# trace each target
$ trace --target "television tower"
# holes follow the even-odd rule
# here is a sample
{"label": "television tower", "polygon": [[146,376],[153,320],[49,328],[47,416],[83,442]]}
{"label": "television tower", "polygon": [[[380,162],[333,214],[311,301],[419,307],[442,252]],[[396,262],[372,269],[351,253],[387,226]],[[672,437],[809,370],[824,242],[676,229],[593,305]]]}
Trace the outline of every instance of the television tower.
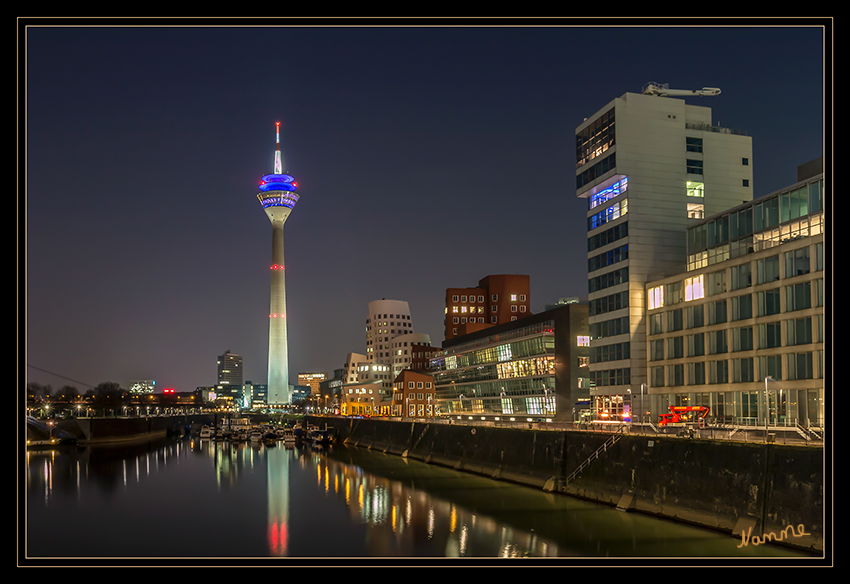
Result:
{"label": "television tower", "polygon": [[291,397],[289,387],[284,256],[284,239],[283,228],[286,221],[299,198],[293,176],[283,173],[279,133],[280,122],[276,122],[276,148],[274,162],[274,172],[262,177],[259,188],[258,198],[272,226],[271,292],[269,322],[268,384],[267,401],[269,405],[290,403]]}

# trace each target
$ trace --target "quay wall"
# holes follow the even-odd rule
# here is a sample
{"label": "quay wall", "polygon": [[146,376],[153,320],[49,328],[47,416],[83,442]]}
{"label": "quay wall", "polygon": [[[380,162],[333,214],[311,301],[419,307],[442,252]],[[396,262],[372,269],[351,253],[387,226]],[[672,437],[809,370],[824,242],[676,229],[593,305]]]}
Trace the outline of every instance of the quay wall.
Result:
{"label": "quay wall", "polygon": [[[666,436],[620,435],[607,448],[603,447],[613,434],[572,430],[561,431],[473,426],[389,420],[314,417],[307,420],[320,427],[333,427],[344,444],[380,451],[611,505],[623,511],[641,512],[741,535],[742,531],[758,537],[774,534],[792,546],[822,552],[824,528],[824,448],[763,443],[745,443]],[[601,448],[599,455],[567,483],[567,478]]]}
{"label": "quay wall", "polygon": [[73,436],[77,444],[97,444],[140,441],[152,439],[199,429],[202,424],[212,424],[216,421],[213,415],[175,415],[175,416],[80,418],[62,420],[57,427],[67,435]]}

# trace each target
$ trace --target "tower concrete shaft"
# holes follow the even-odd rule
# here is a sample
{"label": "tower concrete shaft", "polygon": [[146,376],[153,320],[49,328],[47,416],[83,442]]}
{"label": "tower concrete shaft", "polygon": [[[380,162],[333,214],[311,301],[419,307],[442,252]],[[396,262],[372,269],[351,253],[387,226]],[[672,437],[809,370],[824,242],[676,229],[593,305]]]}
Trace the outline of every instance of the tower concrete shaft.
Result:
{"label": "tower concrete shaft", "polygon": [[288,347],[286,313],[285,265],[284,260],[284,225],[298,200],[297,185],[291,175],[283,173],[279,142],[279,123],[277,123],[277,146],[275,154],[275,172],[262,178],[258,197],[272,226],[271,288],[270,293],[268,375],[267,401],[270,406],[288,404],[291,400],[288,365]]}

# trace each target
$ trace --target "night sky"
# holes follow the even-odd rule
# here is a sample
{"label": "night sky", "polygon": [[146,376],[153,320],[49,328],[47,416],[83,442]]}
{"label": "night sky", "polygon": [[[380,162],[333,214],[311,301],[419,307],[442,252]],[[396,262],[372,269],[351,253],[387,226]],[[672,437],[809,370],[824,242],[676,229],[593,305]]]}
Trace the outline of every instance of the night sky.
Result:
{"label": "night sky", "polygon": [[301,197],[285,227],[290,382],[302,371],[334,372],[351,352],[365,353],[365,323],[369,302],[383,298],[408,301],[415,329],[441,345],[445,288],[473,286],[487,274],[530,274],[532,312],[566,296],[587,297],[585,206],[574,194],[574,129],[613,99],[653,81],[684,89],[719,86],[722,95],[687,101],[712,107],[714,124],[745,131],[753,138],[754,192],[758,197],[796,182],[796,167],[824,153],[824,98],[831,100],[831,51],[821,26],[698,26],[557,26],[423,26],[271,27],[147,27],[131,26],[27,27],[19,61],[23,74],[18,133],[22,138],[19,213],[23,301],[19,303],[23,378],[58,388],[68,383],[83,390],[109,380],[127,388],[132,379],[154,379],[158,387],[187,391],[216,382],[216,357],[228,350],[243,356],[246,381],[266,383],[271,227],[256,197],[259,178],[273,170],[275,122],[280,121],[284,170],[296,177]]}

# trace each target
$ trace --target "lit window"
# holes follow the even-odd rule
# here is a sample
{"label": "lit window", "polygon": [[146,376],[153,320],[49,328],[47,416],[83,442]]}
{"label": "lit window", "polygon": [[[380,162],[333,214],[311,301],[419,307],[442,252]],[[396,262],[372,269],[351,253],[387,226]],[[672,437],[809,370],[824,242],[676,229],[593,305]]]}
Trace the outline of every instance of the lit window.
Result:
{"label": "lit window", "polygon": [[685,279],[685,301],[689,301],[697,299],[704,298],[705,296],[703,281],[703,275]]}
{"label": "lit window", "polygon": [[703,219],[705,214],[704,205],[700,203],[687,203],[687,214],[688,218],[693,219]]}
{"label": "lit window", "polygon": [[692,197],[704,197],[704,182],[686,181],[687,196]]}
{"label": "lit window", "polygon": [[578,336],[577,339],[577,346],[589,346],[590,344],[590,337],[588,336]]}
{"label": "lit window", "polygon": [[511,301],[514,302],[517,300],[517,296],[516,294],[512,294],[511,297]]}
{"label": "lit window", "polygon": [[649,309],[654,309],[663,306],[663,285],[658,287],[652,288],[649,291]]}

